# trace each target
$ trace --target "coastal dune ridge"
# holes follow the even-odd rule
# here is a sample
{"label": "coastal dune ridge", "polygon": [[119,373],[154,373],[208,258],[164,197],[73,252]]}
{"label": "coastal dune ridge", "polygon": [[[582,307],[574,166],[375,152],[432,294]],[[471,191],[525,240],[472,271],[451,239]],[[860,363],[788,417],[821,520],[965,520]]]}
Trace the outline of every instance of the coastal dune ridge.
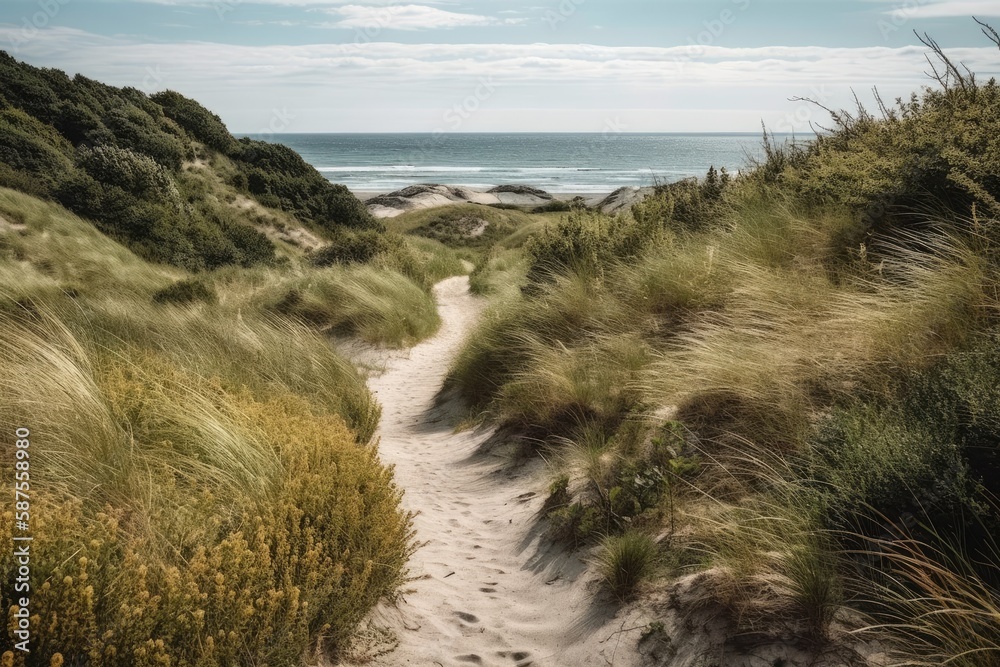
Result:
{"label": "coastal dune ridge", "polygon": [[377,218],[391,218],[410,211],[462,204],[476,204],[488,206],[509,206],[530,208],[550,206],[556,201],[602,211],[609,214],[617,212],[643,200],[656,192],[654,187],[624,186],[607,194],[577,193],[552,193],[526,185],[510,185],[498,186],[485,190],[476,188],[435,184],[419,184],[388,193],[354,191],[354,195],[363,201],[371,213]]}

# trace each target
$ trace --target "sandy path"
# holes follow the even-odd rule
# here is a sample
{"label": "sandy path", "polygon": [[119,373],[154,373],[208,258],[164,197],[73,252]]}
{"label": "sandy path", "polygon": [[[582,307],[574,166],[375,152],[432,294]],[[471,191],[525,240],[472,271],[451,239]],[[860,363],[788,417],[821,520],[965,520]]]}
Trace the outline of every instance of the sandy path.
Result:
{"label": "sandy path", "polygon": [[441,282],[435,289],[443,322],[440,332],[432,339],[387,360],[387,372],[369,381],[383,406],[380,449],[384,462],[395,465],[397,481],[405,491],[405,508],[417,513],[415,526],[420,547],[410,562],[412,581],[396,607],[378,610],[372,621],[395,632],[400,647],[370,664],[383,665],[470,666],[633,665],[635,634],[609,636],[634,619],[614,618],[616,607],[595,603],[594,584],[579,557],[552,546],[536,525],[535,516],[544,501],[547,478],[538,462],[513,471],[501,458],[479,455],[476,448],[490,433],[453,433],[450,406],[432,406],[451,359],[481,311],[482,301],[468,294],[468,277],[457,277]]}

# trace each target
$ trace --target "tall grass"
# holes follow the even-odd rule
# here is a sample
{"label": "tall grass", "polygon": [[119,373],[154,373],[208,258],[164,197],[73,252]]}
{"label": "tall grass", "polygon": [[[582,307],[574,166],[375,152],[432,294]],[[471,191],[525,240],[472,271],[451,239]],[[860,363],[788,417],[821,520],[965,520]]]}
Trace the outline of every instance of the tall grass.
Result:
{"label": "tall grass", "polygon": [[[859,399],[878,404],[894,400],[901,377],[933,368],[942,358],[964,348],[996,318],[996,277],[981,236],[962,232],[940,219],[928,220],[923,232],[844,250],[841,244],[853,225],[850,216],[825,208],[809,209],[755,185],[731,192],[730,210],[711,229],[656,237],[635,259],[601,261],[601,271],[569,264],[521,296],[507,294],[469,340],[452,369],[452,380],[491,418],[547,440],[557,470],[567,481],[548,517],[555,535],[577,543],[600,533],[642,528],[682,536],[687,561],[712,567],[705,595],[729,615],[733,633],[792,634],[816,646],[831,641],[847,618],[843,555],[828,528],[872,498],[872,489],[900,489],[900,478],[946,490],[948,472],[934,467],[944,440],[923,438],[915,426],[907,439],[882,418],[862,420],[866,438],[817,442],[817,429],[838,407]],[[670,417],[680,420],[686,433],[664,457],[649,454],[650,431]],[[671,470],[695,470],[697,475],[678,476]]]}
{"label": "tall grass", "polygon": [[[312,293],[353,301],[328,307],[341,318],[356,318],[354,331],[374,332],[381,323],[412,317],[420,326],[401,325],[380,334],[387,343],[425,334],[437,323],[426,291],[405,277],[368,268],[311,269],[303,265],[227,271],[198,277],[219,295],[218,301],[157,302],[153,295],[189,276],[177,270],[147,264],[57,207],[5,191],[0,193],[1,216],[22,226],[0,230],[0,429],[31,429],[31,458],[34,642],[29,656],[4,655],[3,660],[33,666],[59,663],[117,665],[199,664],[294,664],[319,650],[336,653],[371,606],[398,586],[413,542],[409,516],[399,508],[400,493],[371,443],[380,411],[360,375],[314,324],[267,310],[267,289],[312,275],[321,281]],[[13,449],[2,450],[0,482],[13,485]],[[14,534],[14,514],[0,512],[0,540]],[[0,571],[8,581],[16,566],[9,550],[0,557]],[[7,621],[17,611],[8,586],[0,595]],[[415,312],[394,306],[396,299],[410,299]]]}
{"label": "tall grass", "polygon": [[[995,579],[991,582],[982,576],[982,563],[954,547],[936,547],[904,534],[900,539],[889,541],[869,541],[864,555],[888,566],[888,576],[878,571],[873,578],[879,585],[867,593],[876,595],[871,602],[879,612],[875,623],[863,631],[889,640],[892,664],[901,667],[928,667],[932,665],[953,665],[957,667],[993,667],[1000,664],[1000,596]],[[995,543],[987,556],[993,564],[1000,561]]]}
{"label": "tall grass", "polygon": [[371,343],[402,346],[416,342],[432,334],[441,325],[432,296],[400,274],[370,266],[340,267],[313,272],[274,286],[261,295],[267,308],[283,315],[295,318],[339,335],[353,335]]}

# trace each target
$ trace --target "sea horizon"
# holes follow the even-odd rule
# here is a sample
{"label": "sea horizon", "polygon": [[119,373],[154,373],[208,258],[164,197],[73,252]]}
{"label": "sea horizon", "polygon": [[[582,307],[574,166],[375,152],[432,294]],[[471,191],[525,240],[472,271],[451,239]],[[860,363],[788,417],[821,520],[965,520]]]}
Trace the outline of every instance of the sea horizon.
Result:
{"label": "sea horizon", "polygon": [[[501,185],[520,185],[538,188],[557,195],[602,195],[624,187],[644,187],[705,175],[711,166],[736,173],[763,155],[763,133],[737,132],[459,132],[437,133],[384,132],[237,134],[275,142],[293,149],[332,182],[340,183],[357,193],[387,193],[418,184],[442,184],[486,190]],[[785,141],[803,136],[777,133],[774,138]]]}

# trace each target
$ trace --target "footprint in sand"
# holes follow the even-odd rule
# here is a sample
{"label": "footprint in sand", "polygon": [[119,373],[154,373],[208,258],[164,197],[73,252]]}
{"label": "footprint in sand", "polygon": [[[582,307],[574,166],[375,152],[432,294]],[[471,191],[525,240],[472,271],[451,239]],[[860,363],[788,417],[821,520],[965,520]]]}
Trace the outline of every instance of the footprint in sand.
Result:
{"label": "footprint in sand", "polygon": [[[387,360],[385,372],[368,379],[384,408],[378,450],[385,463],[394,466],[396,484],[407,491],[403,508],[420,513],[416,521],[421,548],[410,565],[416,574],[425,576],[406,599],[410,603],[397,635],[401,641],[395,651],[374,659],[370,667],[425,667],[447,664],[459,667],[539,667],[539,662],[561,667],[606,667],[604,638],[618,630],[622,619],[613,619],[585,634],[577,631],[572,619],[587,608],[587,590],[555,577],[564,562],[575,567],[576,555],[561,555],[540,571],[532,567],[531,552],[546,545],[531,531],[531,542],[516,548],[525,535],[512,516],[540,506],[549,475],[533,468],[507,475],[505,462],[475,457],[492,430],[451,432],[451,424],[464,414],[459,403],[440,404],[440,413],[427,416],[465,335],[471,332],[485,303],[468,293],[468,276],[450,278],[434,288],[443,325],[440,332],[407,355]],[[641,664],[625,659],[617,664]],[[457,610],[463,608],[476,610],[476,614]],[[530,524],[528,517],[517,523]]]}
{"label": "footprint in sand", "polygon": [[496,653],[499,658],[509,658],[516,663],[516,667],[528,667],[533,664],[531,661],[523,662],[531,656],[530,652],[524,651],[509,652],[507,651],[501,651]]}
{"label": "footprint in sand", "polygon": [[462,620],[468,623],[474,624],[479,622],[479,618],[474,615],[468,613],[462,612],[455,612],[455,615]]}

